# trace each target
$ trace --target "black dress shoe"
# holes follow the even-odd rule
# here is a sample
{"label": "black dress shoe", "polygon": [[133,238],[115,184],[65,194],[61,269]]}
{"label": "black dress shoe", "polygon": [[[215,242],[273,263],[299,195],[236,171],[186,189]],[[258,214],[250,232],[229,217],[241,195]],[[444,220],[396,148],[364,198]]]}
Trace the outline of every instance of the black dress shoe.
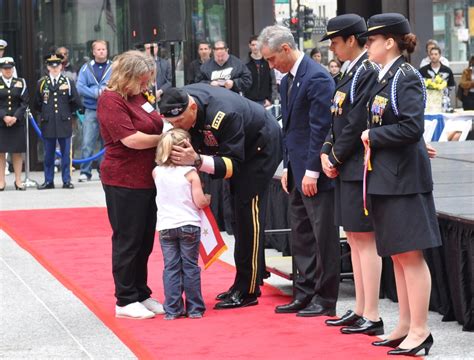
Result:
{"label": "black dress shoe", "polygon": [[379,341],[376,341],[372,342],[372,345],[375,346],[383,346],[395,348],[399,346],[397,345],[400,345],[407,336],[408,335],[403,336],[403,337],[391,340],[387,339]]}
{"label": "black dress shoe", "polygon": [[[215,299],[220,301],[224,300],[228,298],[232,295],[233,289],[231,288],[225,292],[219,293],[216,297]],[[258,297],[262,296],[261,295],[261,291],[262,290],[258,289],[255,294]]]}
{"label": "black dress shoe", "polygon": [[356,323],[361,317],[362,316],[357,315],[354,311],[350,310],[346,312],[346,314],[339,318],[325,320],[326,325],[331,326],[350,326]]}
{"label": "black dress shoe", "polygon": [[257,305],[258,301],[256,295],[244,295],[241,291],[235,290],[228,298],[224,300],[217,303],[213,308],[218,310],[223,309],[230,309],[244,307]]}
{"label": "black dress shoe", "polygon": [[322,305],[314,303],[311,303],[303,309],[299,311],[298,311],[296,316],[303,317],[307,317],[326,316],[334,316],[336,312],[335,313],[335,309],[323,307]]}
{"label": "black dress shoe", "polygon": [[15,190],[24,191],[26,191],[26,186],[23,184],[22,183],[19,187],[16,182],[15,180],[14,184]]}
{"label": "black dress shoe", "polygon": [[68,183],[64,183],[62,187],[62,188],[67,189],[74,189],[74,185],[70,182],[66,182]]}
{"label": "black dress shoe", "polygon": [[40,190],[49,189],[53,189],[55,188],[54,183],[48,183],[46,182],[40,185],[38,185],[37,189]]}
{"label": "black dress shoe", "polygon": [[275,313],[296,313],[306,307],[308,303],[308,301],[304,301],[297,299],[295,299],[290,303],[282,305],[276,306],[275,309]]}
{"label": "black dress shoe", "polygon": [[364,334],[373,336],[374,335],[382,335],[384,332],[384,325],[382,319],[378,320],[380,321],[373,322],[363,317],[361,317],[354,325],[346,327],[340,329],[341,333],[346,334]]}
{"label": "black dress shoe", "polygon": [[431,332],[428,337],[418,346],[414,348],[410,349],[403,349],[398,347],[394,349],[387,352],[387,354],[392,355],[418,356],[417,355],[421,350],[425,350],[425,355],[428,355],[430,349],[433,344],[434,340],[431,334]]}
{"label": "black dress shoe", "polygon": [[230,289],[224,292],[218,294],[215,299],[221,301],[227,299],[232,293],[233,289],[231,287]]}

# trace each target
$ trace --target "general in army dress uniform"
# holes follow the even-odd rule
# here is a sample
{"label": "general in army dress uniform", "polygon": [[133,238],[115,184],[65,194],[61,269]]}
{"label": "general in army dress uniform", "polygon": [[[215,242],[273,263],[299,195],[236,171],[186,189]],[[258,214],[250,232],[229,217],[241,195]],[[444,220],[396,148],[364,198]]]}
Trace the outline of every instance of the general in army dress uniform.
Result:
{"label": "general in army dress uniform", "polygon": [[45,179],[44,183],[38,186],[39,190],[54,188],[54,163],[56,144],[57,141],[60,145],[61,155],[61,172],[63,184],[63,188],[71,189],[75,187],[71,184],[70,167],[70,153],[72,130],[72,113],[82,107],[81,101],[76,89],[75,83],[61,74],[63,56],[56,54],[46,56],[45,61],[49,74],[38,81],[34,104],[35,108],[39,113],[40,123],[44,144],[44,167]]}
{"label": "general in army dress uniform", "polygon": [[331,106],[332,118],[331,129],[322,148],[321,160],[325,173],[330,177],[336,177],[335,200],[335,223],[344,228],[351,250],[351,258],[354,278],[356,297],[355,307],[340,318],[325,321],[328,326],[345,326],[340,329],[343,334],[358,334],[379,335],[384,333],[383,321],[379,318],[378,305],[382,260],[377,254],[371,216],[364,215],[363,196],[364,147],[360,140],[360,136],[367,126],[368,113],[366,104],[370,97],[370,92],[377,82],[379,66],[369,61],[364,47],[367,39],[359,35],[367,30],[365,20],[357,14],[345,14],[329,20],[326,34],[322,40],[331,39],[331,49],[341,61],[351,61],[341,79],[337,83]]}
{"label": "general in army dress uniform", "polygon": [[1,71],[0,78],[0,191],[5,190],[5,174],[6,152],[11,153],[12,157],[15,174],[15,190],[26,190],[26,188],[21,182],[22,160],[22,155],[26,150],[25,118],[24,117],[25,111],[28,105],[28,93],[25,80],[21,78],[17,78],[13,76],[13,70],[15,65],[13,57],[4,57],[0,59],[0,67]]}
{"label": "general in army dress uniform", "polygon": [[368,31],[363,35],[368,36],[368,51],[369,59],[382,65],[378,78],[378,84],[373,88],[369,102],[369,128],[363,132],[361,138],[368,152],[372,170],[367,172],[367,193],[370,194],[373,220],[378,252],[380,256],[391,256],[393,261],[399,307],[399,324],[388,336],[384,345],[398,348],[388,351],[392,355],[414,355],[423,349],[427,355],[433,343],[427,322],[431,280],[430,273],[423,256],[422,250],[441,245],[441,241],[432,192],[433,184],[430,163],[423,138],[424,126],[424,107],[426,96],[423,79],[416,69],[405,61],[403,52],[412,53],[416,45],[416,36],[411,33],[409,23],[403,15],[394,13],[373,15],[368,21]]}
{"label": "general in army dress uniform", "polygon": [[234,231],[236,241],[234,255],[237,273],[233,284],[229,290],[217,296],[218,302],[214,308],[225,309],[256,305],[259,292],[259,285],[263,277],[263,270],[260,265],[263,257],[264,245],[263,237],[266,199],[266,190],[282,157],[281,130],[275,119],[259,105],[226,89],[214,87],[204,84],[192,84],[179,89],[173,88],[165,91],[159,106],[163,116],[175,127],[189,130],[193,145],[185,148],[177,147],[172,154],[172,161],[180,165],[193,164],[202,172],[210,173],[213,178],[223,178],[230,179],[231,192],[234,197],[235,226]]}

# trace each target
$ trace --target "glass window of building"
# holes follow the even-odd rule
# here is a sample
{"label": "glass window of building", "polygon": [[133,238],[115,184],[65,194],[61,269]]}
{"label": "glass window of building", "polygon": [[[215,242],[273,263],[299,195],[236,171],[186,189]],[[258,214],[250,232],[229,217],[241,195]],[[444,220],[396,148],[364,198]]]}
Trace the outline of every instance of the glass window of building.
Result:
{"label": "glass window of building", "polygon": [[69,51],[69,58],[72,65],[78,70],[91,56],[91,43],[98,38],[108,41],[109,58],[123,51],[127,34],[126,22],[127,0],[85,0],[53,1],[43,0],[38,2],[34,9],[36,41],[35,51],[38,64],[38,78],[43,74],[44,68],[42,61],[44,55],[60,46],[66,47]]}
{"label": "glass window of building", "polygon": [[472,51],[474,36],[474,24],[474,18],[469,19],[469,15],[474,16],[474,1],[470,0],[461,0],[457,1],[447,0],[433,0],[433,36],[438,42],[443,51],[443,55],[449,60],[455,62],[466,61]]}

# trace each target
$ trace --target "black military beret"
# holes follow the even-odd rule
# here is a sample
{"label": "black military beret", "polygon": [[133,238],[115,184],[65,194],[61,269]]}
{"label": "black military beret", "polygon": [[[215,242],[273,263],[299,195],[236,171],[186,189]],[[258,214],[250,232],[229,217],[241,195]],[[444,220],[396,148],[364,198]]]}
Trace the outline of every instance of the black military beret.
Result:
{"label": "black military beret", "polygon": [[366,23],[364,19],[360,16],[356,14],[345,14],[336,17],[329,20],[326,33],[321,40],[322,41],[333,38],[339,36],[344,36],[357,35],[363,33],[367,31]]}
{"label": "black military beret", "polygon": [[181,115],[185,111],[187,107],[189,102],[189,98],[188,94],[184,89],[176,88],[170,88],[165,90],[161,97],[159,104],[159,108],[162,116],[167,117],[175,117]]}
{"label": "black military beret", "polygon": [[44,60],[47,65],[55,67],[62,63],[64,56],[60,54],[52,53],[54,54],[50,54],[44,57]]}
{"label": "black military beret", "polygon": [[361,36],[369,36],[379,34],[407,34],[411,32],[410,24],[406,18],[402,14],[396,13],[386,13],[384,14],[378,14],[373,16],[369,18],[367,24],[368,30]]}
{"label": "black military beret", "polygon": [[14,67],[15,65],[14,59],[11,57],[2,57],[4,58],[0,58],[0,68],[5,68],[5,69]]}

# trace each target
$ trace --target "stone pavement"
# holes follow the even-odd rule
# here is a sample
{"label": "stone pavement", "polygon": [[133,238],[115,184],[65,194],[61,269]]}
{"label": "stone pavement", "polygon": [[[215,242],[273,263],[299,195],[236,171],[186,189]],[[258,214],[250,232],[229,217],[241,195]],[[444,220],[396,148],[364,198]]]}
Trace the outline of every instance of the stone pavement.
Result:
{"label": "stone pavement", "polygon": [[[11,359],[48,359],[52,358],[67,359],[124,359],[135,358],[134,354],[77,298],[46,270],[28,253],[2,231],[0,233],[0,358]],[[77,183],[79,174],[77,170],[73,175],[74,190],[57,189],[40,191],[30,187],[26,192],[14,191],[13,186],[13,175],[7,175],[7,189],[0,193],[0,210],[82,207],[105,206],[105,200],[101,185],[95,172],[92,181],[85,183]],[[443,323],[439,314],[430,312],[430,324],[435,342],[428,359],[473,359],[472,334],[461,331],[461,326],[455,322]],[[380,304],[380,310],[387,330],[393,329],[397,320],[397,304],[383,298]],[[351,281],[341,283],[338,313],[343,313],[353,305],[354,290]],[[267,282],[291,294],[291,283],[273,274]],[[233,236],[223,235],[230,249],[221,257],[224,261],[232,263]],[[30,178],[41,183],[44,175],[39,172],[30,173]],[[56,186],[61,185],[60,176],[56,174]],[[267,249],[268,255],[275,256],[276,251]],[[283,320],[275,314],[275,321]]]}

